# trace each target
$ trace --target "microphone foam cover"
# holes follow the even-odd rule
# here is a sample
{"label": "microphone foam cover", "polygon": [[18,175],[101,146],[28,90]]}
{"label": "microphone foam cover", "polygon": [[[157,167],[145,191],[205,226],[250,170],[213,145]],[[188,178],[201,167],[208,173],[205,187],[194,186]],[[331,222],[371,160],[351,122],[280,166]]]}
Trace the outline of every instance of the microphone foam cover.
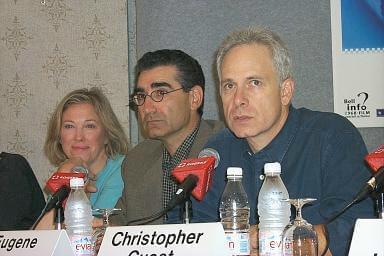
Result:
{"label": "microphone foam cover", "polygon": [[215,158],[215,162],[214,167],[215,168],[217,167],[220,161],[220,156],[216,149],[210,148],[205,148],[199,153],[198,158],[207,157],[211,156]]}

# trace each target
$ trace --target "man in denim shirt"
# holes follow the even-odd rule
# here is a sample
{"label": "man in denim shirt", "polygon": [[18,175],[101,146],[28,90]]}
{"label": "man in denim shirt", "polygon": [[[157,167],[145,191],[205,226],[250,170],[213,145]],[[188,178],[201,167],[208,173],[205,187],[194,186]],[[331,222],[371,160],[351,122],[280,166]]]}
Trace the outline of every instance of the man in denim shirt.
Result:
{"label": "man in denim shirt", "polygon": [[[365,200],[351,208],[327,226],[324,224],[329,217],[349,203],[358,191],[369,178],[370,174],[364,163],[363,159],[367,152],[363,141],[357,129],[346,119],[336,114],[312,111],[304,108],[296,109],[291,105],[295,84],[292,76],[290,59],[288,51],[278,36],[267,29],[249,29],[233,33],[225,39],[218,51],[217,66],[220,83],[220,94],[223,105],[224,114],[228,127],[209,141],[206,146],[217,149],[221,157],[221,161],[215,172],[211,189],[202,202],[193,202],[194,214],[194,221],[219,221],[218,211],[220,199],[226,182],[224,175],[228,166],[243,167],[243,184],[248,196],[251,208],[250,222],[252,226],[251,233],[252,255],[258,255],[257,244],[257,197],[264,178],[263,165],[268,162],[280,162],[282,167],[282,178],[292,199],[309,197],[316,198],[315,202],[303,208],[303,217],[314,225],[319,237],[319,255],[343,255],[347,253],[356,218],[373,218],[373,205],[370,199]],[[330,237],[326,239],[326,226]]]}

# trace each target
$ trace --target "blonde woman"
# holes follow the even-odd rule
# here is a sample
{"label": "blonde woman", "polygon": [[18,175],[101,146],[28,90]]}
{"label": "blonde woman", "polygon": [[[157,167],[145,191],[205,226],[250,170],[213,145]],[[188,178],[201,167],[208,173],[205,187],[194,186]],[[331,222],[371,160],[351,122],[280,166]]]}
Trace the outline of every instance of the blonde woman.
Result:
{"label": "blonde woman", "polygon": [[66,172],[70,172],[72,168],[79,165],[87,168],[97,190],[89,196],[93,208],[113,208],[121,195],[124,184],[121,175],[121,165],[129,148],[128,141],[123,129],[116,116],[108,100],[101,90],[97,88],[74,90],[66,95],[57,106],[50,120],[44,148],[46,154],[51,163],[59,167],[57,171]]}

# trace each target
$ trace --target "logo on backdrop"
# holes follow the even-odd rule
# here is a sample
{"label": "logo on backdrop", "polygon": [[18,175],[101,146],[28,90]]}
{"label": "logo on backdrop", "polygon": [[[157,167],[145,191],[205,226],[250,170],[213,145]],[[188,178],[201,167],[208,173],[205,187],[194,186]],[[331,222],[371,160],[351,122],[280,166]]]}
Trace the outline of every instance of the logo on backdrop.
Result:
{"label": "logo on backdrop", "polygon": [[348,118],[365,118],[370,117],[371,113],[371,111],[367,109],[366,103],[367,103],[369,96],[367,92],[361,92],[357,94],[355,98],[348,99],[344,99],[345,111],[345,112],[344,116]]}
{"label": "logo on backdrop", "polygon": [[382,109],[376,109],[376,116],[379,117],[384,117],[384,108]]}

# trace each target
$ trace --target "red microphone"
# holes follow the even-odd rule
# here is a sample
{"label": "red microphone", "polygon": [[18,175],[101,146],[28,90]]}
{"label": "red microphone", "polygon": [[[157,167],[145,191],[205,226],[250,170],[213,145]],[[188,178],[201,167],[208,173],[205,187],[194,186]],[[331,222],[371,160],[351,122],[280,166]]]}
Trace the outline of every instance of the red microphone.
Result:
{"label": "red microphone", "polygon": [[[377,150],[369,154],[364,158],[367,163],[371,168],[371,169],[375,171],[374,175],[369,179],[355,196],[351,202],[340,211],[337,212],[331,217],[326,220],[326,224],[329,224],[342,214],[348,209],[355,204],[366,198],[366,197],[379,188],[383,186],[384,180],[384,145],[381,145]],[[382,215],[383,213],[379,213]]]}
{"label": "red microphone", "polygon": [[373,179],[372,184],[376,193],[374,196],[375,198],[376,208],[376,212],[379,218],[383,219],[384,217],[384,188],[383,184],[384,176],[384,145],[381,145],[380,147],[373,152],[367,156],[366,155],[365,160],[372,170],[375,171],[374,178],[370,178]]}
{"label": "red microphone", "polygon": [[86,182],[88,175],[88,171],[85,167],[79,166],[73,167],[70,173],[62,172],[55,172],[49,179],[46,184],[46,187],[50,192],[55,193],[62,187],[65,186],[70,187],[70,179],[77,177],[79,178],[83,178],[85,183]]}
{"label": "red microphone", "polygon": [[200,152],[198,158],[188,159],[182,160],[178,166],[176,166],[172,172],[172,174],[176,179],[180,183],[184,182],[187,176],[192,175],[197,176],[197,182],[196,186],[191,193],[197,200],[201,201],[211,186],[213,173],[215,169],[219,163],[220,157],[217,151],[211,148],[206,148]]}
{"label": "red microphone", "polygon": [[373,152],[369,154],[365,157],[365,160],[372,170],[376,172],[382,167],[384,166],[384,145],[382,145]]}
{"label": "red microphone", "polygon": [[384,145],[380,145],[376,150],[365,157],[365,160],[372,170],[375,172],[373,176],[368,182],[369,184],[370,182],[372,189],[377,191],[376,192],[382,188],[384,181]]}
{"label": "red microphone", "polygon": [[380,186],[381,187],[384,181],[384,145],[381,145],[377,150],[369,154],[364,158],[367,163],[371,168],[371,169],[375,171],[374,175],[366,182],[364,186],[355,197],[353,201],[358,202],[365,198],[368,195],[374,191]]}

